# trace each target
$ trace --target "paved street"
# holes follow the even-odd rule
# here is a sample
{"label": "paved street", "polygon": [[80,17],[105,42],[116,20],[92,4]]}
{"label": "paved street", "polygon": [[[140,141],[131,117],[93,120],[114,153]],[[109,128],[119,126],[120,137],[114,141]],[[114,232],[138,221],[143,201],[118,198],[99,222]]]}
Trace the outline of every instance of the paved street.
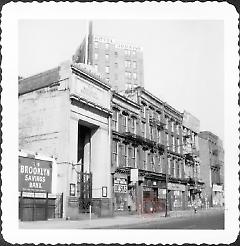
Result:
{"label": "paved street", "polygon": [[165,218],[160,221],[152,221],[144,223],[128,225],[118,226],[105,227],[104,229],[108,228],[109,229],[224,229],[224,214],[223,210],[219,210],[214,213],[200,213],[192,216],[172,218],[168,219],[169,218],[165,219]]}
{"label": "paved street", "polygon": [[127,216],[119,216],[107,218],[98,218],[90,220],[89,219],[81,220],[55,220],[41,221],[19,222],[19,228],[22,229],[91,229],[157,229],[224,229],[224,209],[210,209],[206,210],[201,210],[196,214],[191,210],[181,211],[175,212],[171,212],[169,217],[165,218],[164,213],[156,214],[133,215]]}

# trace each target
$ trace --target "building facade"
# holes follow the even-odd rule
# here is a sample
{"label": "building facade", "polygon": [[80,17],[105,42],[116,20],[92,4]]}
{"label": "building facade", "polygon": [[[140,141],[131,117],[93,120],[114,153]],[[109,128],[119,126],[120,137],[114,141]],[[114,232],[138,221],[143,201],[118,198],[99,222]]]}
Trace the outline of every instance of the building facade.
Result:
{"label": "building facade", "polygon": [[111,98],[110,86],[97,74],[91,71],[91,67],[86,66],[83,64],[72,64],[67,62],[51,70],[19,81],[19,148],[52,156],[56,159],[57,167],[56,193],[63,193],[63,217],[78,218],[83,214],[89,211],[91,204],[92,212],[101,215],[109,214],[112,210],[112,204],[111,200],[112,196],[111,189],[112,185],[110,165],[111,159],[110,145],[111,141],[110,122],[111,124],[111,110],[110,106]]}
{"label": "building facade", "polygon": [[86,63],[93,66],[95,70],[104,75],[106,79],[111,85],[114,90],[119,91],[123,91],[131,87],[144,86],[144,82],[143,53],[142,48],[124,43],[119,42],[112,38],[105,37],[94,35],[92,33],[92,29],[90,24],[90,28],[88,36],[85,37],[83,41],[80,45],[73,57],[73,61],[77,63]]}
{"label": "building facade", "polygon": [[205,186],[205,198],[209,205],[210,206],[224,206],[224,152],[222,142],[219,137],[212,133],[208,131],[203,131],[199,133],[199,144],[201,164],[201,170],[202,176],[204,180]]}
{"label": "building facade", "polygon": [[183,131],[183,152],[185,159],[185,173],[189,183],[188,196],[187,194],[188,200],[188,204],[189,208],[193,203],[198,203],[198,207],[199,206],[203,205],[203,196],[202,192],[204,187],[204,183],[201,177],[201,164],[199,152],[199,144],[198,137],[200,126],[200,121],[194,116],[188,112],[184,110],[183,117],[182,127]]}
{"label": "building facade", "polygon": [[[85,64],[65,62],[59,66],[43,73],[27,78],[19,80],[19,148],[51,156],[56,160],[57,174],[54,184],[56,194],[62,194],[63,206],[63,217],[78,218],[91,211],[94,215],[102,216],[125,213],[144,213],[186,209],[190,206],[202,189],[202,185],[199,174],[199,167],[198,156],[194,151],[197,145],[197,132],[184,122],[184,115],[146,90],[142,87],[137,87],[120,93],[113,90],[103,77],[90,66]],[[185,135],[191,135],[191,145],[186,140]]]}
{"label": "building facade", "polygon": [[[127,194],[125,194],[125,199],[126,203],[125,210],[129,209],[134,211],[147,212],[157,212],[166,210],[166,203],[168,210],[174,210],[187,209],[198,198],[203,188],[203,183],[200,179],[199,169],[200,165],[198,155],[193,161],[193,145],[191,145],[188,153],[183,152],[187,148],[187,144],[184,138],[183,115],[166,103],[157,98],[142,87],[138,87],[132,90],[128,90],[123,93],[122,99],[127,103],[126,98],[136,103],[135,114],[131,112],[126,112],[127,107],[123,108],[119,107],[120,103],[113,99],[113,116],[112,120],[113,124],[112,133],[113,139],[112,162],[114,173],[124,173],[126,188],[122,193],[126,193],[131,190],[128,185],[132,186],[137,190],[132,192],[137,198],[127,199]],[[138,169],[138,181],[134,183],[131,180],[131,169]],[[194,145],[197,141],[197,133],[193,137]],[[115,197],[119,196],[119,190],[115,190]],[[127,201],[136,201],[130,203],[127,208]],[[114,96],[121,97],[117,92]],[[117,207],[118,210],[123,210],[123,205],[121,208]],[[191,171],[188,170],[191,165]]]}

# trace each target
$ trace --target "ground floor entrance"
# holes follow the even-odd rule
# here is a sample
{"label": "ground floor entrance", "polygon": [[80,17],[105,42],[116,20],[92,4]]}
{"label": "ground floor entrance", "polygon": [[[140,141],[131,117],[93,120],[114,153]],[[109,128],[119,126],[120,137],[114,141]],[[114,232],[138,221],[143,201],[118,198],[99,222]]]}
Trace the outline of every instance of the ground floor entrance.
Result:
{"label": "ground floor entrance", "polygon": [[50,195],[45,193],[46,194],[34,193],[27,193],[29,194],[22,193],[19,197],[19,219],[22,221],[31,221],[46,220],[54,218],[62,218],[63,214],[63,194]]}

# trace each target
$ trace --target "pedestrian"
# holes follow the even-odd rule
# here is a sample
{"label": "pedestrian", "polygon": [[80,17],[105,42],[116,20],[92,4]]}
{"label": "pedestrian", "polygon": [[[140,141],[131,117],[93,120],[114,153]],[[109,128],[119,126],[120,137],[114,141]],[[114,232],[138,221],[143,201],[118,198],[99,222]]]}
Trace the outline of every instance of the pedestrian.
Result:
{"label": "pedestrian", "polygon": [[194,209],[194,213],[197,213],[197,202],[195,200],[193,204]]}

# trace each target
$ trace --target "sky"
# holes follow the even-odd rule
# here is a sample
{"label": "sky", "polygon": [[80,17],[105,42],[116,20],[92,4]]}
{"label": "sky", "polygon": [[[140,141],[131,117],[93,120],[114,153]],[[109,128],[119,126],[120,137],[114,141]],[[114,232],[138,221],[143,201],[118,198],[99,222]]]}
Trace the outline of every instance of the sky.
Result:
{"label": "sky", "polygon": [[[212,132],[224,140],[224,34],[223,21],[219,20],[133,20],[93,20],[93,33],[99,35],[108,36],[126,43],[132,44],[143,47],[144,67],[144,80],[145,88],[158,97],[180,111],[186,110],[192,114],[200,120],[200,131],[207,130]],[[20,20],[18,26],[18,49],[19,75],[26,77],[55,67],[64,61],[70,59],[82,41],[85,35],[87,27],[87,20],[47,20],[43,20]]]}

